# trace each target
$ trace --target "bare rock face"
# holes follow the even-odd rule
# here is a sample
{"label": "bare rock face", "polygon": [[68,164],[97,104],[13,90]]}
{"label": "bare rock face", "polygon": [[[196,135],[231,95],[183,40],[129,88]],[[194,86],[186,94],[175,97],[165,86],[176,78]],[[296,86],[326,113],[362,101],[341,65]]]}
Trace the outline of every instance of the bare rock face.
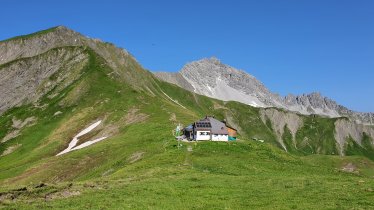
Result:
{"label": "bare rock face", "polygon": [[[135,88],[147,86],[146,81],[152,80],[152,75],[145,71],[129,53],[125,50],[117,47],[110,43],[104,42],[98,39],[89,38],[79,33],[62,26],[58,26],[47,30],[24,36],[18,37],[0,42],[0,65],[17,59],[35,56],[48,51],[54,48],[74,46],[88,47],[93,50],[99,55],[104,58],[111,68],[115,70],[115,74],[128,83],[134,86]],[[131,66],[131,71],[128,70]]]}
{"label": "bare rock face", "polygon": [[278,141],[287,152],[287,149],[283,141],[282,137],[284,133],[284,128],[287,126],[291,133],[294,145],[296,145],[296,134],[299,129],[303,126],[303,119],[296,114],[291,112],[283,112],[276,109],[270,108],[266,109],[261,109],[260,112],[260,117],[265,125],[267,120],[270,120],[272,127],[272,128],[276,135],[278,139],[277,138]]}
{"label": "bare rock face", "polygon": [[254,77],[242,71],[221,63],[218,59],[214,58],[204,59],[186,64],[179,73],[175,73],[159,72],[153,73],[159,78],[163,80],[177,85],[191,91],[191,85],[193,92],[226,101],[236,101],[257,107],[275,107],[284,109],[306,115],[314,114],[334,118],[343,116],[348,117],[357,123],[364,124],[374,124],[374,113],[361,113],[352,111],[338,104],[334,101],[317,93],[306,94],[299,96],[289,95],[283,98],[276,94],[271,92],[259,81]]}
{"label": "bare rock face", "polygon": [[284,99],[285,106],[290,110],[293,111],[298,112],[305,115],[314,114],[331,117],[340,117],[340,115],[338,111],[339,110],[339,106],[336,102],[324,97],[319,93],[313,93],[309,94],[305,94],[300,96],[287,95]]}
{"label": "bare rock face", "polygon": [[345,146],[349,138],[351,138],[357,143],[362,146],[362,141],[364,133],[369,136],[372,140],[372,144],[374,147],[374,128],[371,126],[359,124],[357,124],[346,119],[338,119],[335,123],[335,132],[334,134],[336,142],[339,147],[338,149],[341,155],[345,155]]}
{"label": "bare rock face", "polygon": [[[17,59],[28,57],[32,57],[36,55],[41,54],[55,48],[70,46],[86,46],[92,48],[100,55],[108,59],[113,66],[119,64],[125,64],[126,62],[124,57],[129,56],[129,53],[123,49],[117,48],[111,44],[102,42],[98,39],[93,39],[86,37],[79,33],[62,26],[58,26],[50,29],[21,37],[3,41],[0,42],[0,65]],[[111,55],[116,55],[117,59],[109,59]]]}
{"label": "bare rock face", "polygon": [[132,86],[136,89],[151,91],[154,79],[153,75],[143,69],[131,55],[126,50],[116,47],[112,44],[89,38],[65,27],[60,26],[32,34],[13,38],[5,41],[0,41],[0,114],[12,107],[36,101],[62,81],[66,87],[79,76],[79,72],[88,62],[89,53],[85,50],[89,48],[105,60],[105,62],[113,69],[112,76]]}
{"label": "bare rock face", "polygon": [[[237,101],[257,107],[267,107],[280,105],[280,97],[270,92],[262,83],[252,76],[244,72],[223,64],[217,58],[212,58],[208,59],[204,59],[194,62],[186,64],[179,73],[170,73],[162,72],[155,73],[159,78],[177,85],[188,90],[184,84],[179,83],[180,79],[175,79],[181,77],[192,86],[192,90],[196,93],[210,97],[226,101]],[[172,79],[164,79],[166,78],[174,78]]]}
{"label": "bare rock face", "polygon": [[[12,107],[21,105],[25,103],[29,103],[37,101],[42,96],[64,81],[65,85],[68,85],[73,82],[78,73],[88,63],[88,56],[84,53],[82,49],[76,48],[60,48],[55,50],[36,56],[25,59],[19,59],[5,65],[0,66],[0,114]],[[64,70],[69,69],[69,72]]]}
{"label": "bare rock face", "polygon": [[22,38],[22,37],[4,41],[0,42],[0,65],[17,59],[28,57],[32,57],[36,55],[41,54],[53,48],[65,46],[81,46],[83,42],[81,36],[77,33],[70,30],[61,26],[54,29],[47,33],[43,33],[42,35],[38,36],[38,35]]}

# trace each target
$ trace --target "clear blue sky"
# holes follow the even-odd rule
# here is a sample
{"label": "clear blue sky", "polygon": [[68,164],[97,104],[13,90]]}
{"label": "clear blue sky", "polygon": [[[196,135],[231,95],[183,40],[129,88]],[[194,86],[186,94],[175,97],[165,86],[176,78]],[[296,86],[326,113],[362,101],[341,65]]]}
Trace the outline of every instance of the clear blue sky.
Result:
{"label": "clear blue sky", "polygon": [[89,36],[111,42],[130,51],[144,67],[150,70],[177,71],[187,62],[207,57],[215,56],[225,63],[248,72],[263,82],[269,89],[282,95],[290,93],[299,94],[317,91],[352,109],[359,111],[374,111],[374,0],[256,0],[250,1],[220,0],[146,1],[142,0],[116,1],[109,0],[101,1],[82,1],[2,0],[1,4],[0,21],[0,40],[18,35],[25,34],[58,25],[64,25]]}

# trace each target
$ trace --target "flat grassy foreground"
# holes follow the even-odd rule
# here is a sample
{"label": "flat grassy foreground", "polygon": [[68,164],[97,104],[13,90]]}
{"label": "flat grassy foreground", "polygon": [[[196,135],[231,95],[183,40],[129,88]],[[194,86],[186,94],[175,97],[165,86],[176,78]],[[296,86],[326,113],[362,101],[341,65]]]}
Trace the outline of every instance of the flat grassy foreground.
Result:
{"label": "flat grassy foreground", "polygon": [[[142,158],[136,157],[123,165],[127,166],[109,175],[103,174],[103,177],[85,181],[66,183],[26,186],[26,190],[21,186],[15,191],[2,189],[2,207],[8,209],[82,209],[86,208],[93,209],[250,209],[254,208],[259,209],[374,209],[374,175],[373,164],[370,160],[359,157],[344,157],[319,155],[302,157],[291,155],[269,145],[248,141],[239,141],[230,143],[219,143],[213,142],[185,144],[178,149],[175,142],[171,142],[166,145],[163,152],[150,158]],[[343,170],[347,164],[355,166],[353,171],[349,172]],[[13,198],[8,194],[13,194]]]}

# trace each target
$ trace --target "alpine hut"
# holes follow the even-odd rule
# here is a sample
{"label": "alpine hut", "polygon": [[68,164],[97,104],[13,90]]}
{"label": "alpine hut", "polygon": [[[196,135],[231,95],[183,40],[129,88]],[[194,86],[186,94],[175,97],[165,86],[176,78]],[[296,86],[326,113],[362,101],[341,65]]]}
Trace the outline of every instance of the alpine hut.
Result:
{"label": "alpine hut", "polygon": [[209,141],[207,140],[216,141],[224,141],[235,140],[236,138],[237,132],[234,128],[227,126],[225,122],[221,122],[213,117],[207,116],[205,118],[195,122],[184,129],[184,135],[185,135],[187,139],[191,140],[200,141]]}

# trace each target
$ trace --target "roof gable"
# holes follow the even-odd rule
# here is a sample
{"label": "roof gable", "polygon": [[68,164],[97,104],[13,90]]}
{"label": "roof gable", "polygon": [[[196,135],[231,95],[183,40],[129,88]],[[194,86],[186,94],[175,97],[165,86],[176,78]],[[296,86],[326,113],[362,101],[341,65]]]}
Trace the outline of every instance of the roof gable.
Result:
{"label": "roof gable", "polygon": [[222,135],[228,134],[228,131],[226,126],[225,123],[222,122],[212,117],[211,117],[206,118],[210,121],[212,127],[211,132],[214,134],[224,134]]}

